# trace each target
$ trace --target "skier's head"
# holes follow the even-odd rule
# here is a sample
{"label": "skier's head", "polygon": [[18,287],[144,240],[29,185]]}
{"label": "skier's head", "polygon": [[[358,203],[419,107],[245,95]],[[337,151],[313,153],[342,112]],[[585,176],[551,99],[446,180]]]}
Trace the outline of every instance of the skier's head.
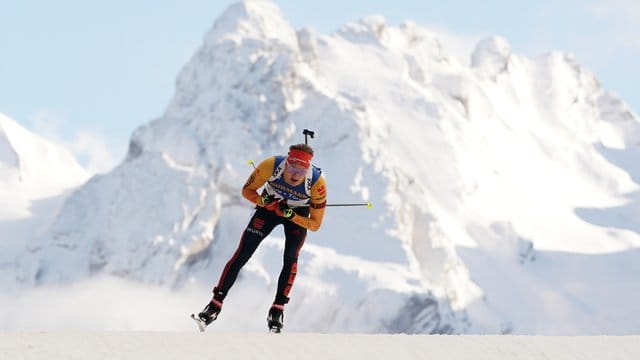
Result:
{"label": "skier's head", "polygon": [[290,146],[288,156],[288,163],[297,167],[308,169],[311,165],[311,161],[314,153],[312,148],[306,144],[298,144]]}
{"label": "skier's head", "polygon": [[301,183],[304,179],[308,170],[311,165],[311,160],[313,156],[313,151],[311,147],[305,144],[297,144],[290,147],[286,164],[285,179],[288,183],[295,184]]}

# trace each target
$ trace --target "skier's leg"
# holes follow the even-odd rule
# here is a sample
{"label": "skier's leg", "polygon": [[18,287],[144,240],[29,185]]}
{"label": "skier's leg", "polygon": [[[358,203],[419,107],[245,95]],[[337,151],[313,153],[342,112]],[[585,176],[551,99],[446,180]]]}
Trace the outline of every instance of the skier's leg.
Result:
{"label": "skier's leg", "polygon": [[197,319],[192,315],[197,321],[199,319],[203,325],[199,325],[200,331],[204,331],[204,326],[208,325],[217,318],[221,310],[224,299],[237,278],[239,271],[246,263],[255,251],[260,243],[273,229],[280,221],[279,217],[267,210],[262,208],[258,208],[253,215],[241,238],[240,243],[236,251],[225,267],[217,285],[213,290],[213,298],[206,304],[204,309],[199,313]]}
{"label": "skier's leg", "polygon": [[222,302],[233,285],[236,280],[240,270],[243,267],[253,254],[262,240],[268,235],[279,222],[279,217],[272,212],[262,208],[258,208],[252,217],[241,238],[240,243],[236,251],[225,267],[220,277],[218,284],[214,289],[214,299]]}
{"label": "skier's leg", "polygon": [[297,275],[297,260],[301,249],[306,238],[307,230],[291,222],[284,223],[285,231],[285,247],[283,257],[283,266],[279,277],[276,296],[273,304],[269,310],[267,318],[267,324],[270,331],[279,333],[283,325],[283,317],[284,306],[289,300],[288,296]]}
{"label": "skier's leg", "polygon": [[282,305],[286,304],[289,300],[288,296],[297,275],[297,263],[298,257],[305,240],[307,234],[307,230],[291,222],[289,222],[284,224],[285,230],[285,245],[283,257],[283,266],[279,277],[276,296],[273,304]]}

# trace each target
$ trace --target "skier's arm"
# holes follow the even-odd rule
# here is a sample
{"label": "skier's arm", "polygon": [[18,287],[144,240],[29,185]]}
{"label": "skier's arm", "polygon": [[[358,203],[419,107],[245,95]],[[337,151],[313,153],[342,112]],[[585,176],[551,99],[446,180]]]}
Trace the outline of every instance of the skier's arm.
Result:
{"label": "skier's arm", "polygon": [[292,222],[311,231],[317,231],[321,226],[325,210],[327,193],[326,188],[326,183],[322,175],[312,187],[311,192],[310,213],[309,217],[304,217],[296,214],[291,219]]}
{"label": "skier's arm", "polygon": [[264,185],[271,175],[272,174],[275,162],[275,157],[270,157],[261,162],[255,170],[251,174],[245,183],[242,189],[242,195],[251,202],[260,206],[264,206],[261,202],[261,197],[257,190]]}

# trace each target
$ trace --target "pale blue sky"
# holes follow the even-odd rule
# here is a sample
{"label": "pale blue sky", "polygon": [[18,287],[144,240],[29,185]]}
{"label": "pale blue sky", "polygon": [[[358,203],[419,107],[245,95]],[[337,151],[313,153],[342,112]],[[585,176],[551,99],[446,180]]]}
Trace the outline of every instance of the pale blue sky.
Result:
{"label": "pale blue sky", "polygon": [[[173,93],[174,81],[180,69],[199,45],[216,18],[235,0],[115,1],[98,2],[65,0],[50,1],[22,0],[0,0],[0,111],[30,129],[67,145],[85,165],[96,171],[110,167],[124,155],[130,134],[138,126],[162,114]],[[309,27],[320,33],[331,33],[348,21],[356,20],[365,15],[382,14],[392,26],[407,20],[472,38],[484,35],[499,34],[508,40],[514,52],[536,56],[552,50],[561,50],[573,53],[581,64],[594,72],[604,86],[621,96],[637,113],[640,108],[640,2],[632,0],[559,0],[525,1],[397,0],[391,1],[335,0],[313,1],[275,0],[285,15],[295,28]]]}

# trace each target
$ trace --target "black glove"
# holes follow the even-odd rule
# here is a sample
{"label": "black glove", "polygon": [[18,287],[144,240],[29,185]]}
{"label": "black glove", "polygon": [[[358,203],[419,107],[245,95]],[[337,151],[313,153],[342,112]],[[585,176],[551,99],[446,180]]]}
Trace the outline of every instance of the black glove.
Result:
{"label": "black glove", "polygon": [[292,218],[294,214],[293,210],[289,207],[285,199],[283,199],[278,202],[278,205],[275,210],[276,215],[281,216],[288,219]]}

